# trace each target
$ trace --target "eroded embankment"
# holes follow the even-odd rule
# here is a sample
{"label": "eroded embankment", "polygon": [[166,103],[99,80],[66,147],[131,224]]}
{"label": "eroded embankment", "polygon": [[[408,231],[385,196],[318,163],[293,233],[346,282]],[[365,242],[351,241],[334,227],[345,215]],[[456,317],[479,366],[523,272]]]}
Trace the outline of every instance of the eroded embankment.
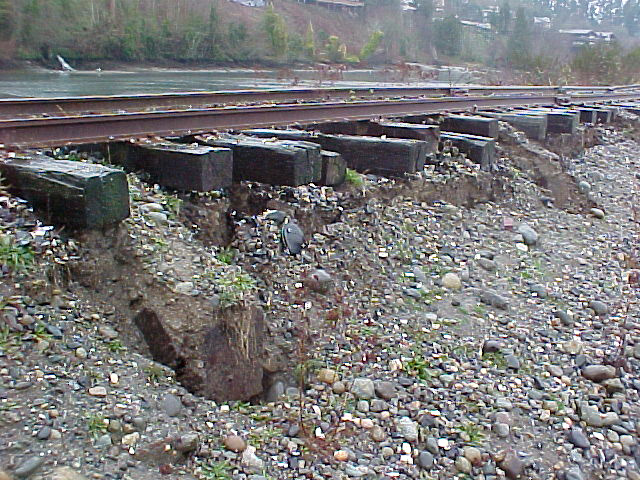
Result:
{"label": "eroded embankment", "polygon": [[[637,118],[628,117],[621,126],[591,130],[600,144],[572,157],[585,139],[555,139],[546,151],[502,124],[498,172],[481,172],[462,158],[446,155],[421,175],[399,181],[370,176],[360,185],[349,184],[336,190],[324,187],[279,188],[245,184],[235,186],[229,196],[177,196],[148,187],[131,174],[132,217],[117,228],[97,234],[45,231],[16,198],[2,194],[4,230],[36,251],[34,260],[22,249],[24,263],[38,266],[25,275],[7,272],[11,282],[2,282],[5,322],[0,345],[2,467],[14,477],[72,478],[72,471],[99,478],[157,478],[159,472],[177,478],[404,478],[470,476],[474,478],[613,478],[638,475],[638,347],[637,302],[633,283],[637,243],[634,200],[639,144],[623,135],[636,126]],[[295,218],[307,237],[300,256],[283,250],[282,228]],[[253,399],[256,404],[225,402],[232,398]],[[174,369],[175,373],[152,361],[152,357]]]}

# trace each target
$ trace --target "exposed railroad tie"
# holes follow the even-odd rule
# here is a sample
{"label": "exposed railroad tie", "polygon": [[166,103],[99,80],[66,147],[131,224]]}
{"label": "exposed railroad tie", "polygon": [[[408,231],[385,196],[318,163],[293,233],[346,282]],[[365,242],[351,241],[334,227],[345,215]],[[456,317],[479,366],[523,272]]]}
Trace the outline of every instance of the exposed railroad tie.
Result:
{"label": "exposed railroad tie", "polygon": [[[158,135],[169,136],[209,132],[214,131],[320,122],[339,119],[353,120],[417,114],[461,112],[504,107],[547,107],[562,104],[572,105],[640,99],[640,91],[633,90],[634,86],[612,88],[580,87],[580,91],[593,90],[591,94],[579,93],[570,95],[565,91],[562,96],[558,96],[555,87],[529,87],[529,94],[513,94],[406,99],[349,101],[337,102],[247,105],[207,108],[194,108],[156,111],[116,113],[117,107],[106,109],[109,113],[64,115],[34,118],[27,117],[0,119],[0,144],[12,148],[35,147],[50,147]],[[554,91],[542,94],[550,88]],[[524,87],[510,87],[516,89]]]}

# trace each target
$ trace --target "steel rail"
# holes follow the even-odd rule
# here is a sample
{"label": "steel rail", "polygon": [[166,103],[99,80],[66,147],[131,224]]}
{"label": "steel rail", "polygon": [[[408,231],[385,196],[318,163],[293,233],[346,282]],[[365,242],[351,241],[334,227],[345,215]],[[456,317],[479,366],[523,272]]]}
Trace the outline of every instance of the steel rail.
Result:
{"label": "steel rail", "polygon": [[[443,113],[502,107],[535,106],[555,106],[559,98],[551,95],[496,95],[476,97],[467,96],[437,98],[315,103],[243,106],[139,112],[79,115],[42,118],[24,118],[0,120],[0,144],[13,148],[36,147],[50,147],[158,135],[170,136],[224,130],[318,122],[330,120],[351,120],[415,114]],[[592,95],[576,95],[574,100],[564,99],[571,102],[592,103],[619,101],[623,99],[640,99],[640,92],[629,93],[600,93]]]}
{"label": "steel rail", "polygon": [[508,86],[504,87],[433,87],[314,88],[216,91],[208,92],[191,92],[110,96],[63,97],[53,98],[16,98],[0,99],[0,117],[24,115],[46,115],[55,116],[63,114],[88,113],[101,113],[125,111],[139,111],[156,109],[179,108],[216,107],[231,104],[278,102],[304,102],[370,98],[374,99],[406,97],[421,97],[437,95],[450,96],[473,93],[480,94],[556,94],[556,87]]}
{"label": "steel rail", "polygon": [[546,95],[572,91],[599,92],[635,88],[635,85],[610,87],[592,86],[570,86],[566,87],[544,86],[473,86],[443,87],[439,86],[411,87],[364,87],[350,88],[342,87],[220,91],[104,96],[37,98],[10,98],[0,99],[0,117],[31,116],[52,116],[82,113],[98,113],[151,110],[173,108],[191,108],[224,106],[229,104],[258,103],[275,102],[273,103],[324,101],[344,99],[422,97],[437,95],[448,96],[476,94],[488,95],[523,94],[533,94]]}
{"label": "steel rail", "polygon": [[36,147],[50,147],[158,135],[171,136],[223,130],[317,122],[338,119],[352,120],[401,115],[448,112],[460,112],[472,109],[530,105],[555,105],[556,96],[485,96],[481,97],[455,97],[403,100],[314,103],[224,107],[220,108],[198,109],[68,116],[44,118],[0,120],[0,144],[13,148]]}

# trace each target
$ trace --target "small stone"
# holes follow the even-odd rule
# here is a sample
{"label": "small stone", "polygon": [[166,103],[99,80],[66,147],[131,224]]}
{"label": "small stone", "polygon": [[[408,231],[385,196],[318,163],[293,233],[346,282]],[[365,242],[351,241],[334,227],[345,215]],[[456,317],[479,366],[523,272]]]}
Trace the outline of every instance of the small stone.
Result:
{"label": "small stone", "polygon": [[333,384],[332,389],[334,393],[339,395],[345,393],[346,389],[346,385],[341,381],[338,381]]}
{"label": "small stone", "polygon": [[176,293],[184,295],[191,295],[194,289],[194,283],[192,282],[180,282],[178,283],[177,283],[174,289]]}
{"label": "small stone", "polygon": [[613,366],[605,365],[590,365],[582,368],[582,375],[586,378],[592,381],[596,382],[600,382],[604,380],[611,379],[616,377],[616,370]]}
{"label": "small stone", "polygon": [[78,347],[75,352],[75,356],[80,359],[86,359],[88,355],[86,349],[85,349],[82,347]]}
{"label": "small stone", "polygon": [[485,270],[491,272],[496,271],[497,269],[497,265],[495,261],[485,258],[481,258],[477,260],[478,264]]}
{"label": "small stone", "polygon": [[140,438],[140,433],[138,432],[134,432],[130,434],[128,434],[123,436],[121,440],[122,445],[131,446],[136,446]]}
{"label": "small stone", "polygon": [[344,462],[348,460],[349,456],[348,452],[344,450],[336,450],[333,455],[335,460],[339,461]]}
{"label": "small stone", "polygon": [[481,302],[487,305],[493,306],[499,309],[506,310],[508,307],[508,300],[504,297],[491,290],[486,290],[481,293],[480,298]]}
{"label": "small stone", "polygon": [[58,467],[53,471],[51,476],[51,480],[86,480],[86,477],[69,467]]}
{"label": "small stone", "polygon": [[585,193],[585,194],[591,190],[591,186],[588,182],[583,180],[578,183],[578,188],[581,193]]}
{"label": "small stone", "polygon": [[508,452],[505,457],[500,463],[500,467],[505,473],[508,478],[513,480],[520,477],[524,471],[525,465],[516,454],[512,452]]}
{"label": "small stone", "polygon": [[247,447],[245,440],[241,437],[237,435],[229,435],[224,438],[223,442],[225,446],[228,450],[236,452],[240,452],[244,451]]}
{"label": "small stone", "polygon": [[520,361],[515,355],[511,354],[504,356],[508,368],[510,368],[517,371],[520,367]]}
{"label": "small stone", "polygon": [[396,396],[396,387],[393,382],[385,381],[376,381],[375,384],[375,392],[377,396],[385,400],[390,400]]}
{"label": "small stone", "polygon": [[263,469],[264,465],[264,461],[256,455],[256,447],[248,445],[242,454],[241,463],[243,465],[254,471],[259,471]]}
{"label": "small stone", "polygon": [[474,447],[465,447],[463,453],[465,458],[474,466],[478,466],[482,464],[482,454],[478,448]]}
{"label": "small stone", "polygon": [[589,308],[590,308],[599,316],[603,316],[607,314],[609,310],[609,308],[607,304],[601,301],[595,300],[593,300],[589,302]]}
{"label": "small stone", "polygon": [[504,438],[508,437],[510,433],[510,427],[508,424],[504,423],[498,423],[494,424],[493,429],[499,437]]}
{"label": "small stone", "polygon": [[41,440],[48,440],[51,434],[51,428],[48,426],[46,426],[39,430],[37,434],[37,438]]}
{"label": "small stone", "polygon": [[97,438],[97,439],[94,446],[98,449],[113,445],[112,444],[112,442],[111,435],[107,434],[104,434]]}
{"label": "small stone", "polygon": [[590,448],[590,443],[588,439],[584,433],[580,428],[574,427],[569,432],[568,437],[568,441],[574,445],[579,448]]}
{"label": "small stone", "polygon": [[459,456],[458,458],[457,456],[455,463],[456,469],[462,473],[469,474],[470,474],[472,470],[472,466],[470,462],[465,457],[461,456]]}
{"label": "small stone", "polygon": [[149,222],[149,223],[153,224],[157,226],[162,225],[168,225],[168,216],[161,212],[150,211],[145,213],[145,217]]}
{"label": "small stone", "polygon": [[97,397],[104,397],[107,395],[107,391],[105,387],[101,386],[95,386],[97,387],[92,387],[88,389],[88,391],[89,395]]}
{"label": "small stone", "polygon": [[504,397],[500,397],[496,399],[495,404],[496,408],[507,410],[511,410],[513,407],[513,405],[511,401]]}
{"label": "small stone", "polygon": [[592,208],[591,207],[590,212],[595,218],[600,219],[604,219],[605,217],[605,213],[602,209],[596,208]]}
{"label": "small stone", "polygon": [[381,449],[381,453],[384,458],[388,458],[394,455],[395,451],[391,448],[386,446]]}
{"label": "small stone", "polygon": [[361,399],[369,400],[375,397],[375,389],[374,382],[370,379],[362,377],[354,380],[351,388],[351,392],[356,398]]}
{"label": "small stone", "polygon": [[376,442],[383,442],[386,438],[386,434],[384,430],[384,429],[379,426],[374,426],[371,430],[370,435],[372,439]]}
{"label": "small stone", "polygon": [[445,274],[442,278],[442,285],[446,288],[452,290],[459,290],[463,287],[460,278],[454,273],[450,272]]}
{"label": "small stone", "polygon": [[309,289],[318,293],[325,294],[330,290],[333,285],[333,279],[325,270],[321,269],[316,269],[311,272],[307,275],[303,281],[304,286]]}
{"label": "small stone", "polygon": [[3,470],[0,470],[0,480],[12,480],[12,478],[8,473]]}
{"label": "small stone", "polygon": [[581,471],[578,467],[575,467],[565,471],[564,480],[584,480],[584,477]]}
{"label": "small stone", "polygon": [[575,355],[579,354],[582,350],[582,343],[577,340],[573,339],[568,341],[563,344],[563,349],[566,353],[570,354]]}
{"label": "small stone", "polygon": [[418,428],[417,424],[408,417],[401,417],[396,424],[397,430],[400,436],[409,442],[414,442],[418,440]]}
{"label": "small stone", "polygon": [[118,338],[118,333],[112,328],[108,326],[104,325],[98,327],[98,333],[107,340],[113,340],[117,338]]}
{"label": "small stone", "polygon": [[500,351],[501,347],[501,342],[496,340],[485,340],[482,347],[482,351],[483,355],[489,353],[496,353]]}
{"label": "small stone", "polygon": [[530,226],[526,223],[523,223],[518,227],[517,232],[521,234],[523,238],[524,242],[527,246],[535,246],[538,240],[538,235],[536,231]]}
{"label": "small stone", "polygon": [[163,398],[162,403],[162,407],[166,414],[170,417],[175,417],[181,412],[182,408],[182,403],[179,398],[172,394],[166,394]]}
{"label": "small stone", "polygon": [[15,469],[14,474],[17,478],[26,478],[36,472],[45,462],[45,458],[37,456],[38,457],[29,457],[24,461]]}
{"label": "small stone", "polygon": [[424,451],[419,454],[418,459],[418,464],[421,468],[426,469],[428,470],[432,468],[434,464],[434,458],[433,454],[427,451]]}
{"label": "small stone", "polygon": [[619,378],[609,379],[605,380],[601,383],[605,388],[610,395],[614,393],[621,393],[625,390],[624,386],[622,382]]}
{"label": "small stone", "polygon": [[319,382],[328,384],[332,385],[339,380],[338,373],[334,370],[332,370],[327,368],[323,368],[318,371],[317,377]]}

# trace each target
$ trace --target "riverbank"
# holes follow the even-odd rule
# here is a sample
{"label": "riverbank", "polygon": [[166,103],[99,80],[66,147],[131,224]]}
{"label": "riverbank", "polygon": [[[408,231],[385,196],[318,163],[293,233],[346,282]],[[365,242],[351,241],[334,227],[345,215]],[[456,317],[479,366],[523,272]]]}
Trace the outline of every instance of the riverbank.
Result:
{"label": "riverbank", "polygon": [[[591,146],[573,158],[540,148],[523,149],[524,137],[502,124],[498,173],[481,172],[463,158],[449,154],[420,175],[399,181],[370,175],[355,178],[339,189],[310,186],[290,188],[237,184],[229,195],[175,196],[130,175],[132,218],[110,232],[74,236],[44,228],[18,200],[3,192],[2,230],[33,254],[17,257],[32,269],[19,274],[7,269],[2,284],[4,327],[0,339],[1,478],[112,479],[155,479],[161,474],[183,479],[420,478],[548,479],[639,478],[640,332],[636,278],[638,166],[638,117],[624,114],[617,125],[592,127]],[[264,395],[252,403],[212,401],[195,395],[177,382],[177,372],[154,362],[127,312],[143,302],[195,321],[204,314],[195,307],[217,300],[207,292],[226,273],[250,277],[248,302],[257,302],[265,311],[266,342]],[[295,217],[308,238],[301,256],[291,256],[282,250],[279,219]]]}

